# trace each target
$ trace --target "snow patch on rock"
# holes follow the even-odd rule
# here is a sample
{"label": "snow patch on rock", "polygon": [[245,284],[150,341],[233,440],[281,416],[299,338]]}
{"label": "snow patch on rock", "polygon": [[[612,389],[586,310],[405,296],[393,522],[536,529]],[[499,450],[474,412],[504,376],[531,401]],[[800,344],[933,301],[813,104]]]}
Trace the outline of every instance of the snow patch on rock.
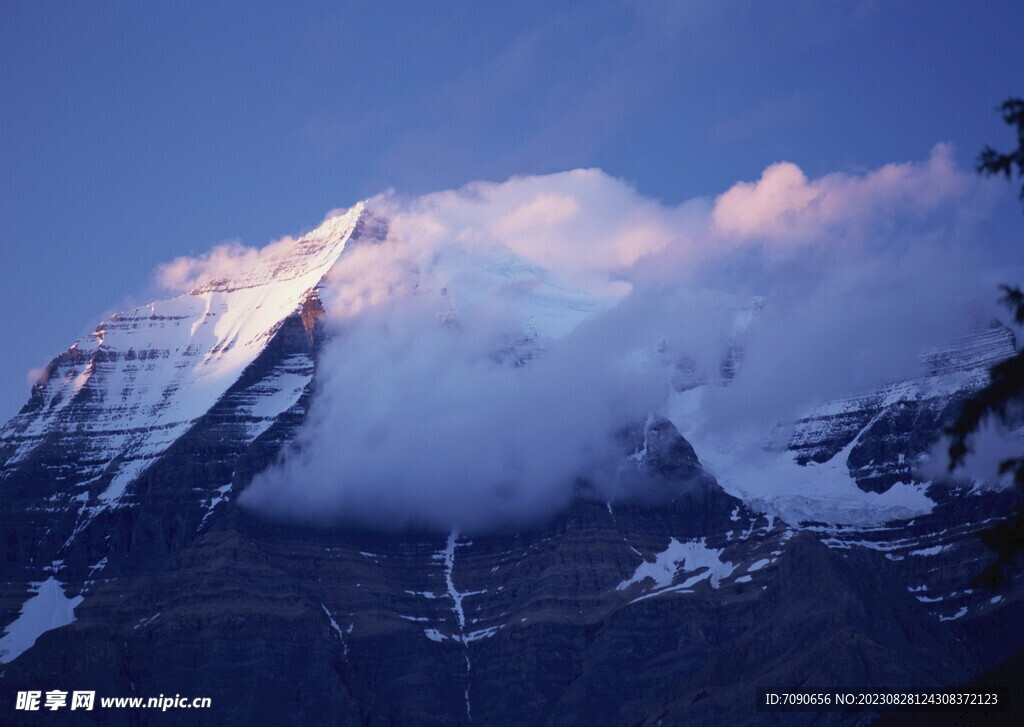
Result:
{"label": "snow patch on rock", "polygon": [[[653,590],[638,600],[665,592],[687,590],[703,580],[708,580],[712,588],[718,588],[720,582],[731,575],[735,569],[733,563],[721,559],[722,549],[709,548],[703,538],[690,541],[682,541],[672,538],[667,548],[656,555],[654,561],[645,561],[640,564],[631,578],[622,581],[615,590],[622,591],[636,584],[642,584],[646,581],[653,581]],[[692,574],[682,582],[676,585],[675,581],[680,574]]]}
{"label": "snow patch on rock", "polygon": [[0,663],[9,663],[32,647],[43,633],[69,624],[75,621],[74,609],[83,601],[82,595],[70,599],[65,595],[61,584],[53,576],[35,586],[35,594],[23,604],[19,617],[6,628],[4,636],[0,640]]}

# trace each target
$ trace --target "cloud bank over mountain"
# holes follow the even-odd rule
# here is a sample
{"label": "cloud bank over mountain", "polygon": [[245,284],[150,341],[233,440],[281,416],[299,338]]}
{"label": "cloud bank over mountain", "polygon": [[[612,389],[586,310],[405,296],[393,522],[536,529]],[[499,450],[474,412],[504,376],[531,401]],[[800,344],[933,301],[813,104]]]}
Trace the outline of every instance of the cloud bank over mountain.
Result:
{"label": "cloud bank over mountain", "polygon": [[712,215],[714,231],[723,236],[734,238],[765,238],[777,245],[806,244],[829,234],[843,236],[904,217],[920,217],[930,214],[942,205],[962,197],[974,181],[956,168],[949,144],[937,144],[932,150],[929,159],[923,164],[888,164],[878,169],[857,175],[834,173],[810,181],[800,168],[790,162],[780,162],[766,168],[757,183],[739,182],[716,199]]}
{"label": "cloud bank over mountain", "polygon": [[[771,165],[756,182],[739,182],[720,195],[671,205],[645,197],[627,183],[593,169],[483,183],[409,199],[389,193],[369,201],[369,208],[390,221],[387,240],[349,248],[323,285],[328,341],[319,359],[314,404],[293,448],[249,487],[242,502],[274,515],[326,522],[348,517],[383,525],[478,529],[538,519],[564,504],[582,477],[610,500],[639,487],[634,469],[624,466],[615,433],[655,412],[666,412],[682,377],[706,385],[701,405],[684,428],[689,436],[728,437],[743,431],[745,441],[758,441],[815,402],[915,373],[922,349],[945,342],[993,315],[991,282],[999,278],[973,255],[972,230],[987,197],[984,184],[956,166],[948,146],[938,145],[925,162],[888,165],[859,174],[834,173],[813,180],[789,162]],[[224,247],[198,259],[180,259],[160,271],[165,282],[179,288],[215,275],[223,266],[274,253],[274,243],[260,251]],[[723,381],[723,362],[742,353],[735,380]]]}

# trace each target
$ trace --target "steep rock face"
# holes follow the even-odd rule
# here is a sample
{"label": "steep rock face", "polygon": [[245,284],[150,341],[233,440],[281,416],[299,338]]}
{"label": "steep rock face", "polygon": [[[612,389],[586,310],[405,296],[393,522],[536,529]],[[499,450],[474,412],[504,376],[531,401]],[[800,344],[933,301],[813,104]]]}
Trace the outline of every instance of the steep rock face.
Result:
{"label": "steep rock face", "polygon": [[828,547],[847,553],[863,549],[874,550],[886,558],[905,581],[907,590],[940,621],[956,632],[970,636],[972,647],[985,664],[1008,658],[1024,647],[1024,638],[994,626],[1020,617],[1023,592],[1020,584],[1010,584],[999,594],[972,583],[992,557],[976,534],[1007,513],[1011,506],[1011,493],[978,487],[971,483],[957,485],[929,483],[916,470],[934,444],[937,434],[956,417],[966,398],[986,383],[990,366],[1012,354],[1016,344],[1013,332],[1001,325],[994,324],[924,357],[925,371],[920,377],[892,384],[874,393],[825,404],[797,423],[790,448],[800,461],[826,463],[836,459],[862,490],[881,494],[899,483],[921,483],[935,504],[927,513],[874,526],[806,524]]}
{"label": "steep rock face", "polygon": [[[182,549],[92,584],[72,625],[42,635],[39,645],[8,666],[3,681],[12,689],[54,678],[105,693],[211,695],[217,711],[176,713],[177,724],[241,723],[438,724],[621,724],[661,717],[677,723],[693,719],[756,720],[750,691],[759,679],[795,685],[811,670],[822,683],[936,684],[967,675],[963,650],[907,592],[884,560],[868,552],[845,558],[806,535],[752,513],[702,472],[688,444],[663,420],[648,421],[640,465],[656,476],[685,467],[688,475],[665,500],[604,503],[581,497],[552,523],[508,535],[385,534],[347,529],[311,531],[256,520],[230,502],[213,513],[211,524]],[[84,716],[98,723],[130,724],[132,715],[110,713]],[[147,547],[141,541],[129,551],[134,558]]]}
{"label": "steep rock face", "polygon": [[[155,513],[154,533],[182,527],[223,499],[237,458],[280,419],[289,417],[307,393],[313,372],[313,338],[318,284],[349,243],[358,242],[361,229],[379,235],[379,227],[358,227],[366,212],[362,205],[332,219],[282,252],[239,270],[233,277],[212,281],[183,296],[114,315],[52,362],[22,411],[0,430],[3,499],[0,505],[0,522],[9,548],[0,575],[7,585],[0,600],[0,611],[6,624],[15,618],[29,584],[67,567],[75,580],[86,580],[103,559],[132,548],[140,527],[148,527],[146,511]],[[153,467],[177,467],[177,480],[166,497],[153,489]],[[181,451],[188,451],[189,463],[180,462]],[[166,535],[162,547],[174,547]]]}
{"label": "steep rock face", "polygon": [[1014,353],[1016,341],[1012,331],[1003,325],[994,324],[987,329],[973,333],[944,350],[930,352],[924,359],[925,373],[918,378],[896,382],[875,392],[827,403],[797,422],[790,446],[800,463],[828,461],[852,444],[845,463],[861,490],[885,493],[895,482],[912,482],[914,466],[928,451],[941,425],[955,417],[967,396],[985,384],[990,366]]}

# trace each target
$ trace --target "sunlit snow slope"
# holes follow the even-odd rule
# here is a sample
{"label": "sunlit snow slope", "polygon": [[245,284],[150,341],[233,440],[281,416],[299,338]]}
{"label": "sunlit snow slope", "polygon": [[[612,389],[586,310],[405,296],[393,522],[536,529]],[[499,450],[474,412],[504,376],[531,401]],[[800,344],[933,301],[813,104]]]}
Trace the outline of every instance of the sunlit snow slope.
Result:
{"label": "sunlit snow slope", "polygon": [[[46,469],[46,479],[78,481],[73,493],[86,516],[118,503],[131,482],[211,409],[276,335],[287,317],[318,307],[316,287],[357,232],[365,209],[361,203],[342,215],[331,218],[284,250],[228,277],[208,282],[185,295],[115,314],[52,361],[33,390],[29,403],[0,432],[0,458],[6,470],[24,464],[54,448],[66,456]],[[282,363],[275,375],[262,381],[261,394],[238,413],[246,418],[249,437],[255,438],[280,414],[295,403],[312,375],[311,357],[299,354]]]}

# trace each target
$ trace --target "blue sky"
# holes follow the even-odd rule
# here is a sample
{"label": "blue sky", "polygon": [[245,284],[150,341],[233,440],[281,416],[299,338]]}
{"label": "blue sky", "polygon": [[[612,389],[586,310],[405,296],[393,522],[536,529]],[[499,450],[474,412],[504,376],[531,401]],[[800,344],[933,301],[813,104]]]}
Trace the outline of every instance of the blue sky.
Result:
{"label": "blue sky", "polygon": [[[148,298],[157,264],[235,238],[254,245],[315,225],[326,211],[392,187],[410,195],[519,174],[597,166],[667,203],[721,193],[739,180],[755,180],[772,162],[793,161],[812,178],[834,171],[861,172],[891,162],[924,161],[935,143],[951,142],[958,165],[970,169],[981,145],[1009,146],[1012,137],[992,109],[1008,95],[1024,95],[1019,33],[1024,21],[1021,2],[626,2],[248,2],[100,3],[11,1],[0,4],[0,308],[8,343],[0,351],[0,416],[12,415],[27,395],[26,370],[40,366],[108,312]],[[1007,185],[978,244],[1013,252],[1024,224],[1019,204]]]}

